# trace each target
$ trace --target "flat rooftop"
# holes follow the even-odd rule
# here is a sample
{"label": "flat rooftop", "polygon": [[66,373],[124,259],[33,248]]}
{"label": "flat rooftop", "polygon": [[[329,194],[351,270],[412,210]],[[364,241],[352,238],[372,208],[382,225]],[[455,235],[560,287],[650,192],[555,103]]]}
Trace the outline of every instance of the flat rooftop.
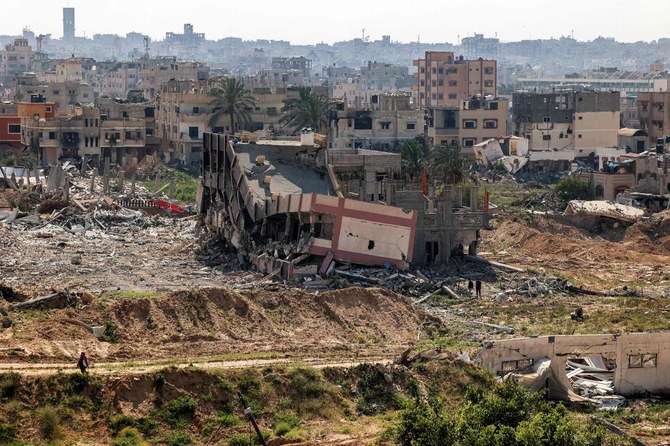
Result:
{"label": "flat rooftop", "polygon": [[[262,144],[249,144],[237,143],[235,148],[240,164],[245,170],[251,186],[262,196],[270,197],[272,194],[285,195],[301,193],[315,193],[336,196],[325,169],[322,173],[307,166],[299,155],[306,152],[307,147],[280,144],[272,145],[268,143]],[[265,156],[264,164],[260,165],[255,162],[258,156]],[[265,183],[265,177],[270,177],[270,184]]]}

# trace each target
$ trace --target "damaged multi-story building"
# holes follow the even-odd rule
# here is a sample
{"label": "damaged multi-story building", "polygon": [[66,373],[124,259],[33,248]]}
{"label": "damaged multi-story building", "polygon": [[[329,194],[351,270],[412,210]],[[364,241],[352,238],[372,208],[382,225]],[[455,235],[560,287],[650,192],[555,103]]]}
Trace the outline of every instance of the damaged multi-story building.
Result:
{"label": "damaged multi-story building", "polygon": [[470,188],[469,205],[465,206],[461,188],[447,188],[444,194],[437,195],[419,187],[407,187],[400,175],[400,164],[397,156],[363,149],[326,149],[325,138],[317,138],[311,133],[303,133],[300,141],[278,140],[259,141],[255,144],[233,143],[228,135],[205,133],[203,140],[202,184],[198,194],[198,207],[207,224],[214,228],[260,271],[291,277],[294,267],[308,258],[316,259],[320,273],[328,273],[335,260],[367,265],[390,265],[404,270],[409,264],[421,264],[446,261],[453,252],[468,248],[471,253],[476,252],[478,232],[484,225],[485,212],[478,208],[477,187]]}

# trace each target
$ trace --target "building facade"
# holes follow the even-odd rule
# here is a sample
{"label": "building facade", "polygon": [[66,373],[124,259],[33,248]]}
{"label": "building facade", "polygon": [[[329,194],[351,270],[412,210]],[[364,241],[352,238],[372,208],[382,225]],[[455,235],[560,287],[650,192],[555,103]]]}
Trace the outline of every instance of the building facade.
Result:
{"label": "building facade", "polygon": [[460,102],[474,97],[497,96],[497,62],[493,60],[466,60],[462,56],[456,57],[453,52],[433,52],[427,51],[423,59],[414,60],[414,64],[417,68],[417,80],[414,92],[415,103],[421,108],[450,106],[455,107],[459,106]]}

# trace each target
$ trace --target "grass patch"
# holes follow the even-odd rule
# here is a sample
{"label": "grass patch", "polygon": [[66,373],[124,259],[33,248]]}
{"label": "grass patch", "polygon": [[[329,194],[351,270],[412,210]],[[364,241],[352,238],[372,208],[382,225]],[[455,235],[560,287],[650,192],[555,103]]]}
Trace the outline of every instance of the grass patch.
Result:
{"label": "grass patch", "polygon": [[171,180],[174,180],[174,198],[185,203],[191,203],[195,202],[199,177],[188,172],[182,170],[171,168],[165,168],[162,173],[157,185],[155,180],[145,180],[142,184],[145,188],[151,192],[155,192],[165,187],[162,191],[165,195],[169,194],[169,185]]}
{"label": "grass patch", "polygon": [[39,430],[41,435],[45,440],[54,441],[60,438],[62,433],[61,424],[62,417],[58,408],[50,406],[46,406],[37,410]]}

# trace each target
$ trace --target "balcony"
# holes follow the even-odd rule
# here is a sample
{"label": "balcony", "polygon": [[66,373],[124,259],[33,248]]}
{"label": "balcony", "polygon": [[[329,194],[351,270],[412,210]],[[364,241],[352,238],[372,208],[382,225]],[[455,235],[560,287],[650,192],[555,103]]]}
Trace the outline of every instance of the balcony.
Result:
{"label": "balcony", "polygon": [[63,147],[72,148],[78,147],[80,143],[80,138],[78,133],[73,133],[65,132],[67,133],[63,133],[61,140],[61,144]]}

